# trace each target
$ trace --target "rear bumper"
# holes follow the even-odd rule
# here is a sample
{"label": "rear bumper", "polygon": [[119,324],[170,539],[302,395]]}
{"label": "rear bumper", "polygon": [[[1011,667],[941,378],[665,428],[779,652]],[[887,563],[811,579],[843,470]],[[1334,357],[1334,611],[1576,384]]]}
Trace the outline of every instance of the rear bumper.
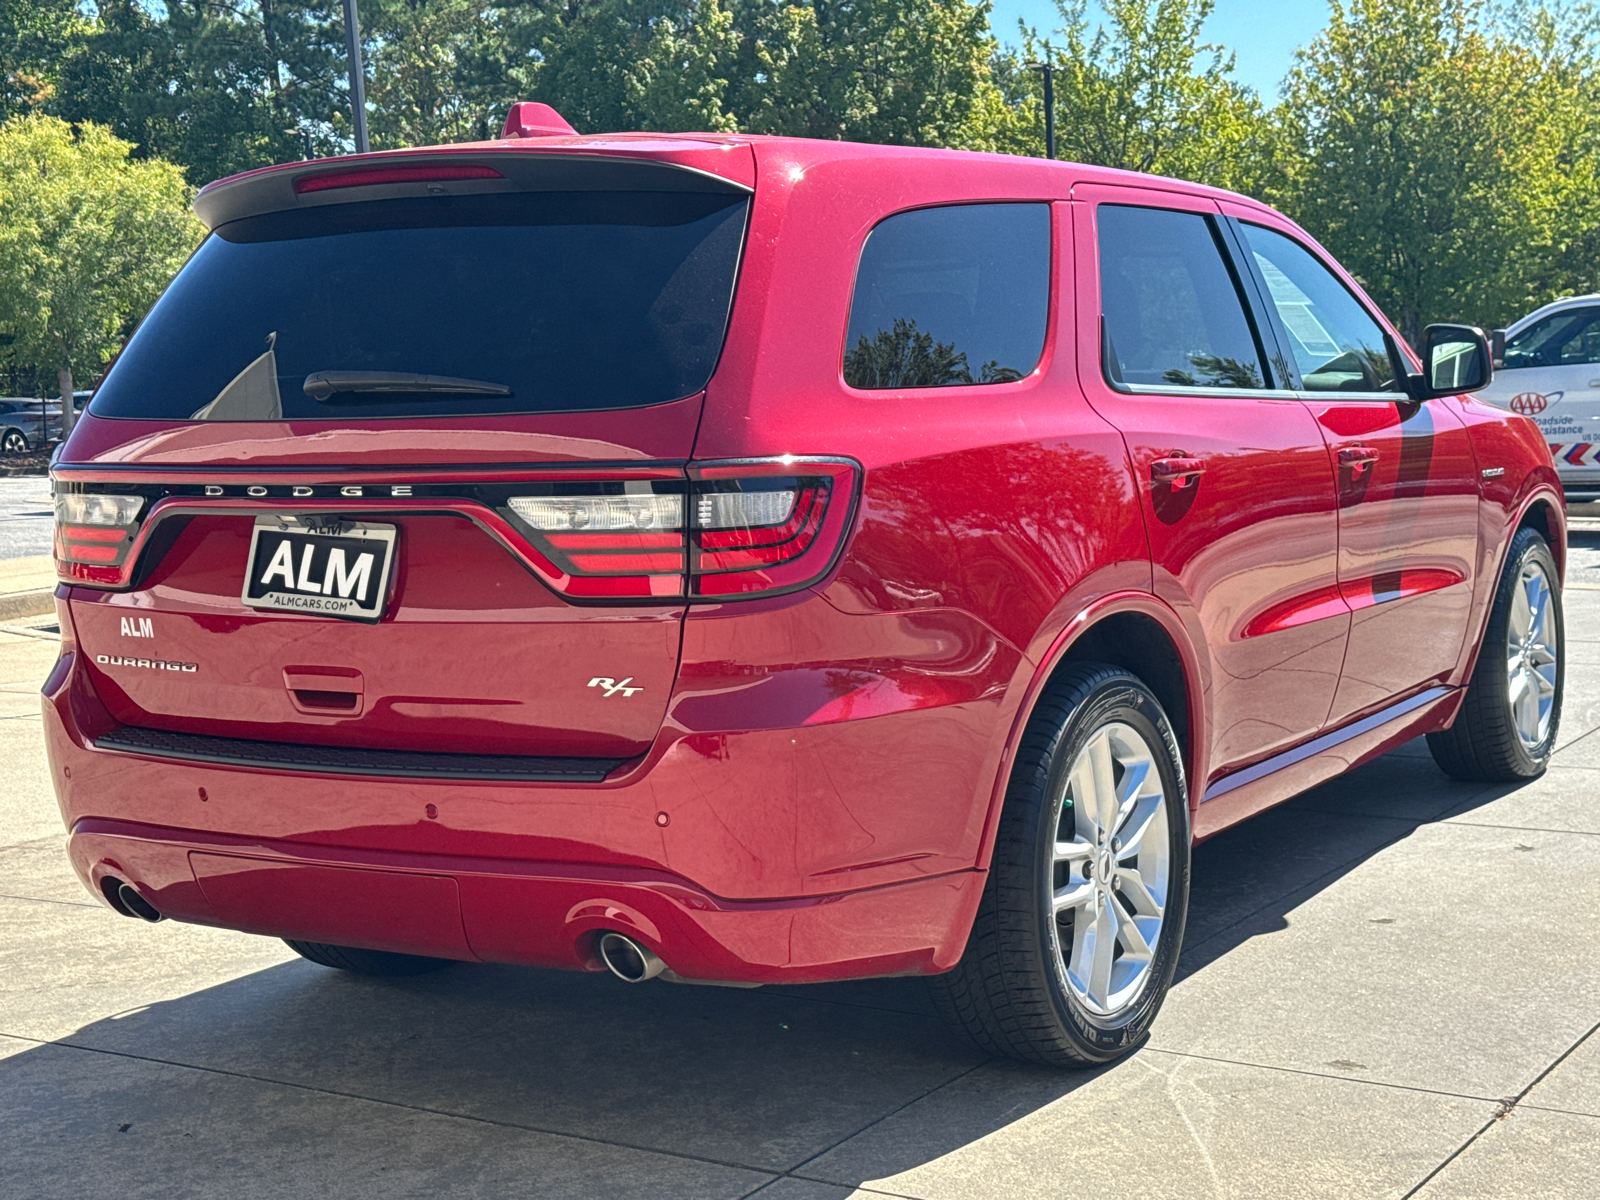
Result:
{"label": "rear bumper", "polygon": [[964,947],[986,875],[974,868],[985,809],[972,795],[995,770],[985,757],[996,704],[990,699],[828,722],[746,730],[712,733],[666,728],[647,757],[622,765],[598,783],[357,775],[173,758],[111,747],[114,728],[68,641],[42,703],[47,753],[74,868],[97,898],[107,876],[131,884],[159,911],[176,919],[286,938],[466,960],[597,970],[594,943],[605,929],[631,934],[686,979],[751,983],[800,982],[939,972],[954,966]]}
{"label": "rear bumper", "polygon": [[693,980],[757,983],[806,982],[874,976],[935,973],[950,968],[960,955],[983,882],[982,872],[970,871],[854,892],[787,900],[732,902],[718,899],[667,873],[624,868],[339,850],[258,841],[91,818],[77,823],[68,839],[71,862],[87,887],[98,896],[107,877],[132,884],[157,910],[175,919],[281,937],[464,960],[602,970],[593,948],[599,932],[625,932],[654,949],[678,975]]}

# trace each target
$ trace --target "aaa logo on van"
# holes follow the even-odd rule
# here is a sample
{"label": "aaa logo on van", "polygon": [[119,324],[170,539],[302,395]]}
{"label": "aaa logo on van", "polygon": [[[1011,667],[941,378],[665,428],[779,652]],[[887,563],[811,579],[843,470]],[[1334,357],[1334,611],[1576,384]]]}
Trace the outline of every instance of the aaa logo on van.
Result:
{"label": "aaa logo on van", "polygon": [[1544,411],[1550,402],[1555,399],[1559,399],[1562,393],[1556,393],[1552,396],[1530,391],[1518,394],[1511,399],[1509,406],[1512,411],[1522,415],[1532,416]]}

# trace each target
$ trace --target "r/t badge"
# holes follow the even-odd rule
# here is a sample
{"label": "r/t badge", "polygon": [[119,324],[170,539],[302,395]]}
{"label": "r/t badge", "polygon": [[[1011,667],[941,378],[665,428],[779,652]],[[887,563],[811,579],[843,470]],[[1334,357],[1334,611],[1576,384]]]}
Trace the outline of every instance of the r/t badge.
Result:
{"label": "r/t badge", "polygon": [[643,690],[642,686],[629,686],[632,682],[632,677],[628,677],[618,681],[608,677],[595,677],[590,680],[587,686],[591,688],[598,687],[604,689],[605,698],[620,694],[625,697],[629,697]]}

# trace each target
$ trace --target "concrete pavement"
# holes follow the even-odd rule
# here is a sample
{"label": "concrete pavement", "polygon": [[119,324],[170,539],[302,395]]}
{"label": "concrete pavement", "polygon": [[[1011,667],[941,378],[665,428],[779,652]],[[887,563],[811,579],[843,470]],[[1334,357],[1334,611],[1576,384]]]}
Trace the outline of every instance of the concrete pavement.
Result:
{"label": "concrete pavement", "polygon": [[765,1200],[837,1200],[846,1196],[1115,1198],[1590,1198],[1600,1172],[1600,526],[1576,532],[1566,597],[1569,679],[1561,746],[1546,777],[1521,787],[1459,785],[1443,777],[1417,742],[1199,847],[1181,976],[1146,1048],[1113,1068],[1073,1075],[987,1059],[941,1027],[914,979],[748,991],[619,984],[607,977],[468,965],[416,979],[376,982],[311,966],[274,941],[168,922],[154,927],[116,916],[85,895],[67,867],[42,753],[36,689],[56,654],[49,636],[0,636],[0,1199],[13,1197],[761,1197]]}

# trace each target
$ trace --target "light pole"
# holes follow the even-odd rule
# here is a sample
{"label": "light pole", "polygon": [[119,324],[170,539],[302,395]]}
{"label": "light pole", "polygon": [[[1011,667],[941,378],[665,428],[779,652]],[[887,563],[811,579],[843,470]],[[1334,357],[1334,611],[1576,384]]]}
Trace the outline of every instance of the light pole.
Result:
{"label": "light pole", "polygon": [[353,114],[353,123],[357,153],[367,153],[369,145],[365,109],[364,82],[357,0],[343,0],[348,52],[349,85]]}
{"label": "light pole", "polygon": [[[1025,69],[1042,73],[1043,79],[1047,158],[1055,160],[1056,154],[1054,98],[1053,93],[1053,75],[1056,68],[1052,62],[1030,62],[1025,64]],[[346,0],[353,4],[354,0]]]}

